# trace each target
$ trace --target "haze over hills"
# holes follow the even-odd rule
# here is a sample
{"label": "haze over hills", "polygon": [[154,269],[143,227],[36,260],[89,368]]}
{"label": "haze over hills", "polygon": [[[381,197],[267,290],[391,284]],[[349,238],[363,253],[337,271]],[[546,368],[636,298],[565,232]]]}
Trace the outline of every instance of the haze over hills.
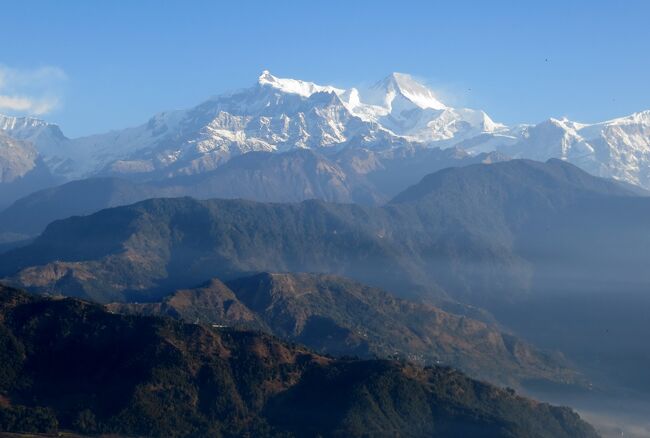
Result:
{"label": "haze over hills", "polygon": [[[590,372],[592,377],[613,386],[621,385],[646,394],[650,387],[643,369],[650,364],[639,352],[638,334],[650,329],[644,316],[648,301],[642,299],[650,281],[646,258],[649,238],[650,198],[641,197],[624,185],[590,175],[558,159],[544,163],[516,160],[446,169],[430,175],[382,208],[309,201],[298,204],[268,204],[237,200],[156,199],[55,222],[31,244],[0,255],[3,280],[40,292],[73,295],[104,302],[157,300],[180,288],[193,287],[215,277],[228,281],[251,273],[263,271],[338,273],[402,296],[433,302],[456,313],[472,315],[473,305],[488,308],[502,324],[516,328],[516,333],[552,350],[557,347]],[[602,339],[600,320],[617,325],[611,336]],[[607,308],[616,309],[616,314],[603,315]],[[582,315],[579,326],[575,322],[576,314]],[[629,359],[621,360],[621,348]]]}
{"label": "haze over hills", "polygon": [[310,2],[166,2],[143,2],[8,2],[2,6],[0,72],[0,438],[236,438],[438,437],[443,438],[650,438],[650,175],[650,109],[649,2],[504,2]]}
{"label": "haze over hills", "polygon": [[[423,179],[419,184],[403,192],[385,207],[376,208],[311,201],[298,204],[266,204],[235,200],[156,199],[53,223],[31,244],[0,256],[2,274],[25,286],[53,290],[61,280],[75,282],[65,289],[101,301],[122,299],[129,294],[148,294],[173,287],[169,279],[181,287],[199,283],[214,276],[226,279],[251,271],[307,271],[340,273],[372,284],[407,293],[433,297],[451,296],[462,301],[489,307],[523,295],[548,281],[543,269],[554,242],[540,239],[540,225],[557,224],[549,231],[566,233],[564,259],[585,275],[585,288],[619,274],[629,279],[640,278],[645,240],[632,232],[647,226],[643,220],[649,201],[619,184],[591,176],[559,160],[542,163],[516,160],[488,165],[477,165],[444,170]],[[625,257],[610,262],[607,270],[593,274],[587,261],[607,264],[607,253],[597,251],[588,258],[574,256],[603,243],[601,239],[589,240],[589,233],[596,233],[598,221],[608,221],[611,239],[627,247]],[[612,207],[623,203],[633,206],[640,214],[622,218],[613,213]],[[634,221],[634,227],[630,224],[615,226],[616,221]]]}

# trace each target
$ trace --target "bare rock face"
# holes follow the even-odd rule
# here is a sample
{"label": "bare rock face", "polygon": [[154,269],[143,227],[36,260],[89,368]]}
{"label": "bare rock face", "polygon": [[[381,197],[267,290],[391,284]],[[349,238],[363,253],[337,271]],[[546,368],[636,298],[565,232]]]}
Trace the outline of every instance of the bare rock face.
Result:
{"label": "bare rock face", "polygon": [[12,182],[24,176],[36,166],[37,152],[33,145],[28,142],[14,139],[4,134],[0,130],[0,183],[7,183]]}
{"label": "bare rock face", "polygon": [[53,176],[39,154],[37,149],[32,142],[11,137],[0,129],[0,210],[15,200],[32,192],[55,184],[61,180]]}

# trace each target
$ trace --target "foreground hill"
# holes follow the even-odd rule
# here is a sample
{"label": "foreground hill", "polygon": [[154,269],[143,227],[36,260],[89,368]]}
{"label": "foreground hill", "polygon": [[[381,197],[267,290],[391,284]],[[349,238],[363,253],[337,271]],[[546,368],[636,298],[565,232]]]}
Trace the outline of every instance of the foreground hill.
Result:
{"label": "foreground hill", "polygon": [[260,334],[230,330],[218,330],[161,318],[113,315],[96,305],[72,299],[42,299],[2,286],[0,293],[0,427],[4,431],[51,432],[60,427],[83,433],[101,432],[145,436],[295,436],[396,436],[573,437],[596,437],[595,431],[570,410],[534,402],[489,385],[474,381],[451,369],[436,367],[422,368],[391,361],[333,360]]}
{"label": "foreground hill", "polygon": [[466,317],[450,314],[430,305],[398,299],[384,292],[341,277],[319,274],[278,274],[265,273],[230,281],[227,285],[215,279],[199,288],[178,291],[161,302],[132,304],[116,303],[107,306],[112,312],[153,315],[166,315],[194,322],[258,329],[282,338],[301,343],[318,352],[339,355],[370,357],[388,357],[397,356],[423,364],[446,364],[462,370],[472,376],[501,384],[514,386],[527,379],[552,381],[556,383],[578,383],[578,376],[564,367],[562,358],[542,353],[513,336],[499,331],[492,325]]}

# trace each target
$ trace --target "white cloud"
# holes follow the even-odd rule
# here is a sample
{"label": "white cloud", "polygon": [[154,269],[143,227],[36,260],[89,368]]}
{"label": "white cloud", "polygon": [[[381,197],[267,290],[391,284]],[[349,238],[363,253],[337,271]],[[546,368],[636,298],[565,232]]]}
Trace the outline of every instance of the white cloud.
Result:
{"label": "white cloud", "polygon": [[46,114],[60,106],[62,97],[62,87],[67,78],[65,72],[58,67],[48,66],[32,69],[16,69],[0,65],[0,111],[36,115]]}

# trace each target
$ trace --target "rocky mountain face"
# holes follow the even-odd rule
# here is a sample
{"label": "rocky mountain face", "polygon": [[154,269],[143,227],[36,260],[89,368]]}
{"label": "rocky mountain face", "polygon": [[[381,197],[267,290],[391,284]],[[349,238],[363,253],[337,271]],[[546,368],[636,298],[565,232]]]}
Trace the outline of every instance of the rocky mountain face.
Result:
{"label": "rocky mountain face", "polygon": [[0,115],[0,130],[5,135],[19,141],[28,142],[53,175],[64,176],[71,172],[73,164],[69,157],[73,152],[72,146],[70,140],[66,138],[58,126],[41,120],[29,117],[13,117]]}
{"label": "rocky mountain face", "polygon": [[525,399],[507,391],[468,378],[451,368],[435,367],[422,368],[399,362],[372,360],[338,360],[316,354],[262,334],[188,324],[164,318],[114,315],[93,304],[72,299],[43,299],[0,286],[0,426],[3,431],[55,433],[60,428],[83,434],[108,434],[177,437],[204,436],[368,436],[434,436],[533,437],[597,437],[596,432],[568,408],[559,408]]}
{"label": "rocky mountain face", "polygon": [[38,152],[31,142],[24,140],[19,140],[9,136],[0,129],[0,210],[16,199],[46,187],[53,185],[61,181],[52,176],[40,157]]}
{"label": "rocky mountain face", "polygon": [[0,133],[0,183],[6,183],[14,181],[22,177],[33,169],[36,165],[36,160],[38,155],[34,147],[29,143],[24,141],[16,140],[1,132]]}
{"label": "rocky mountain face", "polygon": [[231,281],[226,285],[215,278],[200,288],[179,290],[158,303],[115,303],[107,305],[109,311],[130,314],[169,316],[191,322],[261,330],[287,340],[303,344],[315,351],[326,354],[367,357],[400,357],[412,362],[425,365],[444,364],[461,370],[473,377],[504,385],[518,386],[522,380],[530,379],[551,381],[558,384],[580,384],[580,376],[566,368],[561,356],[542,353],[513,336],[499,331],[495,326],[471,318],[458,316],[429,305],[395,298],[387,293],[341,277],[321,274],[264,273]]}

